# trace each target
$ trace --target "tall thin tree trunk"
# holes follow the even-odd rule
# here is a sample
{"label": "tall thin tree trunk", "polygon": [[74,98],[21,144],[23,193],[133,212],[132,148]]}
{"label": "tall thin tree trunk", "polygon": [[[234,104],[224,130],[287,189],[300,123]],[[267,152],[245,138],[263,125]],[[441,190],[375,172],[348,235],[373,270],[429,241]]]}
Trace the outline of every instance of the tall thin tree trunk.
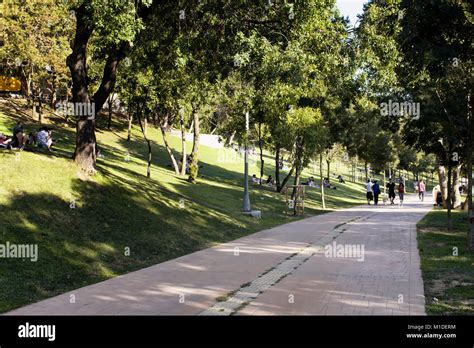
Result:
{"label": "tall thin tree trunk", "polygon": [[325,200],[325,195],[323,175],[323,165],[322,167],[323,156],[321,152],[320,157],[320,176],[321,192],[322,206],[324,211],[326,209]]}
{"label": "tall thin tree trunk", "polygon": [[36,108],[35,97],[35,93],[33,89],[32,90],[30,94],[31,98],[32,117],[33,118],[37,117],[36,116]]}
{"label": "tall thin tree trunk", "polygon": [[448,231],[452,232],[452,181],[451,183],[452,175],[452,169],[451,160],[449,157],[448,162],[448,168],[447,189],[447,207],[448,227]]}
{"label": "tall thin tree trunk", "polygon": [[193,122],[194,128],[193,141],[193,145],[192,152],[190,156],[190,164],[188,181],[194,183],[197,179],[199,167],[198,156],[199,143],[200,133],[200,126],[199,113],[197,108],[193,106]]}
{"label": "tall thin tree trunk", "polygon": [[472,150],[472,145],[468,145],[468,149],[466,150],[467,156],[467,165],[468,185],[467,189],[468,191],[467,203],[468,207],[468,218],[469,220],[468,239],[469,250],[474,250],[474,221],[473,198],[472,192],[473,186],[473,176],[474,174],[472,168],[473,163],[472,160],[473,153]]}
{"label": "tall thin tree trunk", "polygon": [[293,173],[295,169],[295,164],[293,164],[292,168],[291,168],[289,173],[288,174],[284,179],[279,188],[277,186],[277,192],[281,192],[281,191],[293,174]]}
{"label": "tall thin tree trunk", "polygon": [[38,96],[38,118],[39,124],[42,124],[42,92],[40,92]]}
{"label": "tall thin tree trunk", "polygon": [[[297,202],[299,198],[298,195],[298,188],[300,181],[300,173],[301,169],[299,164],[297,165],[296,165],[294,182],[294,186],[295,186],[292,193],[292,200],[294,201],[293,210],[293,215],[297,215],[298,209]],[[297,160],[297,163],[299,163],[299,160]]]}
{"label": "tall thin tree trunk", "polygon": [[468,217],[469,221],[468,242],[469,249],[474,252],[474,223],[473,190],[473,184],[474,179],[473,176],[474,174],[472,169],[473,163],[472,161],[473,157],[473,148],[474,136],[473,131],[474,125],[472,117],[472,112],[471,91],[468,92],[467,99],[467,116],[468,122],[467,127],[468,133],[468,140],[466,146],[467,167],[468,183],[468,208],[469,212]]}
{"label": "tall thin tree trunk", "polygon": [[452,209],[456,209],[461,206],[462,200],[462,199],[459,188],[460,188],[460,182],[462,165],[460,164],[459,164],[454,167],[453,176],[453,184],[452,205]]}
{"label": "tall thin tree trunk", "polygon": [[277,144],[275,151],[275,180],[277,193],[281,191],[280,176],[280,166],[279,168],[280,162],[280,148]]}
{"label": "tall thin tree trunk", "polygon": [[53,110],[55,104],[56,98],[56,79],[53,75],[51,90],[50,106]]}
{"label": "tall thin tree trunk", "polygon": [[330,158],[326,158],[327,170],[327,177],[329,183],[330,181],[330,163],[331,163],[329,159]]}
{"label": "tall thin tree trunk", "polygon": [[112,115],[112,107],[113,103],[112,94],[108,99],[108,120],[107,129],[109,130],[111,129]]}
{"label": "tall thin tree trunk", "polygon": [[129,142],[131,140],[132,130],[133,116],[131,112],[128,112],[128,124],[127,141]]}
{"label": "tall thin tree trunk", "polygon": [[365,182],[367,182],[369,177],[368,174],[368,164],[367,160],[364,161],[365,175]]}
{"label": "tall thin tree trunk", "polygon": [[182,161],[181,172],[181,176],[185,176],[186,174],[187,161],[186,144],[186,129],[184,123],[184,117],[181,113],[180,123],[181,127],[181,133],[182,153]]}
{"label": "tall thin tree trunk", "polygon": [[178,163],[177,162],[167,141],[166,132],[165,127],[161,126],[160,128],[162,135],[164,144],[167,151],[169,155],[176,174],[178,175],[180,174],[179,169]]}
{"label": "tall thin tree trunk", "polygon": [[150,178],[151,176],[151,172],[152,154],[151,142],[147,137],[146,132],[143,126],[141,118],[141,110],[138,110],[137,114],[137,118],[139,122],[140,127],[145,140],[147,144],[148,150],[147,170],[147,178]]}
{"label": "tall thin tree trunk", "polygon": [[258,131],[259,141],[260,159],[260,185],[262,185],[262,183],[264,172],[264,166],[263,149],[263,145],[262,128],[262,124],[260,121],[259,126],[259,133]]}

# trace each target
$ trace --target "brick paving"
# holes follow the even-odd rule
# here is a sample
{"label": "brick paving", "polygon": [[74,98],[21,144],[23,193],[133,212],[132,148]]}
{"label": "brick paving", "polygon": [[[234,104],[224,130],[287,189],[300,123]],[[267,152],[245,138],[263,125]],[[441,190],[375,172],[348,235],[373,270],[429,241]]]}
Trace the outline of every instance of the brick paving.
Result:
{"label": "brick paving", "polygon": [[[7,313],[13,315],[232,315],[425,315],[423,288],[416,237],[416,223],[432,208],[428,202],[420,203],[415,196],[407,196],[404,206],[361,206],[329,213],[275,227],[226,243],[102,282],[81,288]],[[363,248],[364,254],[325,255],[325,245]]]}

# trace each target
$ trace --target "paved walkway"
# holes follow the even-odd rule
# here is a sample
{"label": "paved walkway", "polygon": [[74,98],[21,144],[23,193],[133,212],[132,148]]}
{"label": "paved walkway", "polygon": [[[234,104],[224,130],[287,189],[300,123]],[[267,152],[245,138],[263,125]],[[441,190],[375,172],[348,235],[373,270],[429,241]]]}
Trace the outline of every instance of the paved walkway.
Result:
{"label": "paved walkway", "polygon": [[[407,196],[405,206],[360,206],[289,223],[227,243],[60,295],[7,313],[11,315],[424,315],[424,294],[416,236],[416,223],[431,207],[429,202],[421,203],[414,197]],[[327,246],[331,246],[336,252],[331,253]]]}

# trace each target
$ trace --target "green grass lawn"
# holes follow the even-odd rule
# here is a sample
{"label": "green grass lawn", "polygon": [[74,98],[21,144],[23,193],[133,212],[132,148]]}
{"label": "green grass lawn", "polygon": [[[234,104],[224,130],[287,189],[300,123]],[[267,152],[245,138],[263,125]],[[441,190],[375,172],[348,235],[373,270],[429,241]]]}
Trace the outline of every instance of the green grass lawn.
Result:
{"label": "green grass lawn", "polygon": [[[453,231],[449,233],[446,227],[447,216],[445,210],[437,209],[427,214],[418,224],[418,244],[420,252],[422,273],[424,281],[427,313],[433,315],[444,315],[467,314],[474,315],[474,252],[467,250],[467,235],[468,225],[466,212],[453,211]],[[457,257],[455,252],[457,247]]]}
{"label": "green grass lawn", "polygon": [[[284,215],[284,197],[268,187],[250,186],[251,207],[262,211],[262,220],[257,220],[240,213],[243,193],[243,160],[232,150],[220,150],[201,146],[199,156],[202,166],[197,184],[191,184],[167,167],[170,162],[159,132],[150,126],[149,136],[153,141],[153,162],[151,179],[146,178],[146,145],[138,128],[134,128],[132,142],[126,142],[126,120],[115,120],[111,131],[104,130],[105,117],[98,117],[97,139],[103,156],[98,161],[98,174],[91,180],[82,180],[70,158],[74,147],[74,125],[57,118],[44,119],[55,129],[54,136],[58,142],[56,151],[51,153],[0,150],[0,243],[38,244],[39,258],[37,262],[15,259],[0,259],[0,313],[83,286],[148,266],[300,218]],[[364,203],[363,185],[348,182],[338,185],[338,190],[326,190],[326,202],[328,211]],[[17,119],[24,120],[28,132],[40,126],[30,116],[22,101],[15,100],[16,106],[0,98],[0,131],[9,135]],[[322,213],[319,189],[311,189],[306,192],[305,217]],[[169,141],[179,159],[180,138],[170,136]],[[264,174],[274,174],[273,161],[268,153]],[[250,168],[250,174],[258,173],[258,162],[254,161]],[[303,176],[316,175],[308,170]],[[188,154],[193,145],[188,143]]]}

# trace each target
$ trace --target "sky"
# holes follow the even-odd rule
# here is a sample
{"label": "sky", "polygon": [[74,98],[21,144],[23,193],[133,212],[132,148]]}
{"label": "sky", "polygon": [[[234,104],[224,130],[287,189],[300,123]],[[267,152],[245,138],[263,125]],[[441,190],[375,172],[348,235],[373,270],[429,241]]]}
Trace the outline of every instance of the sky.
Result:
{"label": "sky", "polygon": [[337,5],[340,10],[341,14],[345,17],[349,16],[350,21],[353,26],[357,20],[357,14],[362,14],[363,8],[364,3],[368,2],[368,0],[337,0]]}

